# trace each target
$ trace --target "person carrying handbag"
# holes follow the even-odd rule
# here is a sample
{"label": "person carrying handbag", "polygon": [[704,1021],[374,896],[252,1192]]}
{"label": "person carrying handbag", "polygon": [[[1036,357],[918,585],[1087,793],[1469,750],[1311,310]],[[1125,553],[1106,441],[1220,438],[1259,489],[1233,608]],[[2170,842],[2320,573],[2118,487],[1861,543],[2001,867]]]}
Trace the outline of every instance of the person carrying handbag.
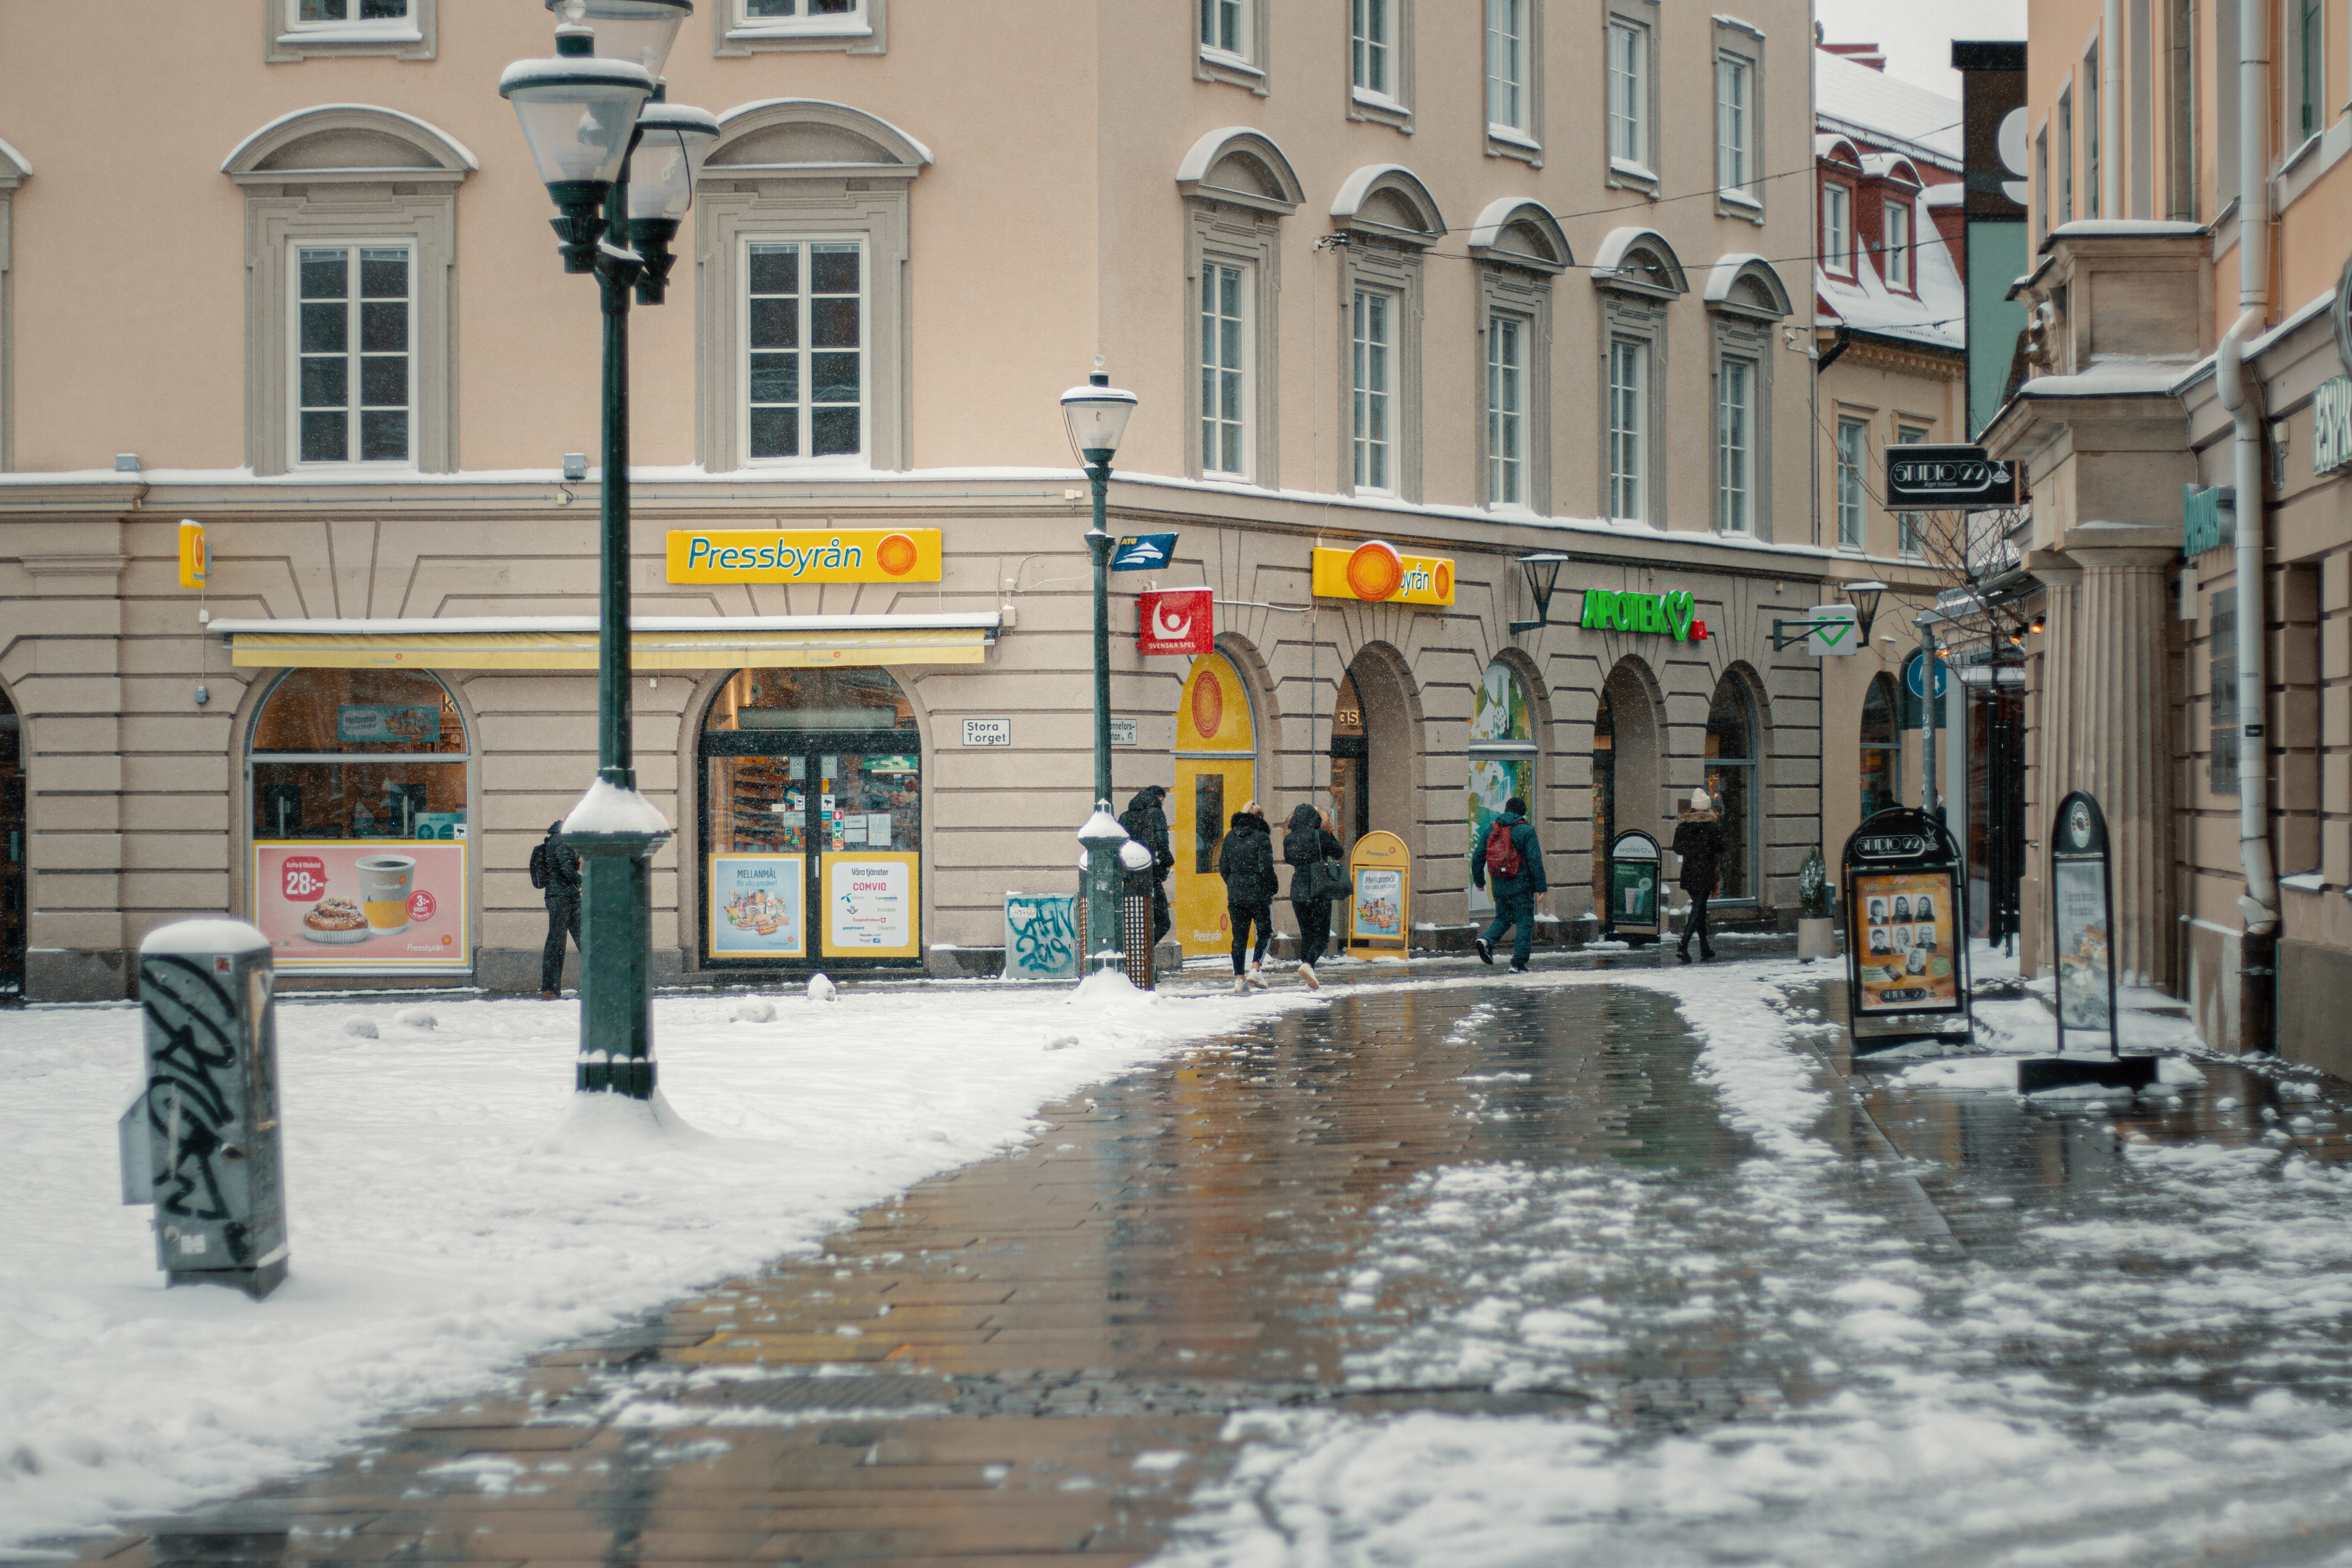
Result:
{"label": "person carrying handbag", "polygon": [[1285,862],[1293,868],[1290,897],[1299,927],[1300,958],[1297,972],[1310,989],[1320,988],[1314,964],[1323,956],[1328,942],[1333,901],[1347,895],[1349,885],[1342,858],[1342,847],[1316,806],[1303,802],[1294,809],[1286,823],[1283,845]]}
{"label": "person carrying handbag", "polygon": [[[1255,800],[1233,816],[1231,828],[1219,847],[1217,868],[1226,885],[1235,994],[1266,985],[1262,965],[1271,936],[1271,905],[1279,893],[1269,829],[1261,806]],[[1255,951],[1250,943],[1255,931]]]}

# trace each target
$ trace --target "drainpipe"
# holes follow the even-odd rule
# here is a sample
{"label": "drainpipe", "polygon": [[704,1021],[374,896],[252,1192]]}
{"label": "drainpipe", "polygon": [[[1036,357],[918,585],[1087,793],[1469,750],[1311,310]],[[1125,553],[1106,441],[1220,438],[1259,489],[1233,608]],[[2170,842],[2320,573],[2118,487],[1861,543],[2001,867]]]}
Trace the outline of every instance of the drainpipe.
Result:
{"label": "drainpipe", "polygon": [[2113,220],[2126,216],[2121,204],[2122,103],[2124,91],[2122,0],[2105,0],[2099,45],[2100,109],[2100,211],[2103,217]]}
{"label": "drainpipe", "polygon": [[2269,65],[2266,29],[2267,6],[2249,1],[2240,5],[2238,230],[2240,314],[2221,340],[2216,353],[2216,389],[2233,423],[2239,735],[2240,839],[2245,890],[2238,904],[2246,926],[2240,956],[2242,1049],[2267,1050],[2273,1047],[2274,961],[2280,904],[2268,826],[2267,742],[2264,722],[2267,681],[2262,391],[2256,373],[2243,360],[2244,343],[2266,325],[2269,255],[2267,150]]}

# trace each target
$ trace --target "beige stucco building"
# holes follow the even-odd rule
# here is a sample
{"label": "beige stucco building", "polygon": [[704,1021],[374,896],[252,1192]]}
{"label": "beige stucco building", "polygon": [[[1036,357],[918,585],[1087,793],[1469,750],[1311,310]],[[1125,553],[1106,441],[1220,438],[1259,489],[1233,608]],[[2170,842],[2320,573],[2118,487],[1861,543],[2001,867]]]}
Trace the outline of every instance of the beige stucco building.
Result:
{"label": "beige stucco building", "polygon": [[[633,317],[636,767],[677,834],[656,863],[659,973],[793,965],[988,968],[1005,942],[1005,891],[1068,891],[1090,773],[1087,500],[1055,402],[1099,355],[1140,400],[1110,493],[1113,531],[1180,536],[1164,567],[1114,579],[1118,790],[1174,784],[1180,937],[1196,952],[1221,947],[1222,900],[1195,848],[1244,799],[1329,804],[1347,838],[1385,828],[1406,843],[1418,941],[1459,942],[1475,910],[1466,862],[1480,812],[1514,790],[1534,800],[1563,922],[1588,912],[1595,827],[1668,829],[1675,798],[1705,781],[1727,798],[1739,842],[1726,911],[1778,922],[1825,815],[1822,670],[1769,632],[1880,565],[1821,536],[1804,258],[1812,250],[1808,14],[1787,0],[1709,17],[1641,0],[1402,0],[1337,5],[702,0],[667,62],[669,96],[722,119],[665,304]],[[131,32],[93,33],[64,6],[0,0],[0,684],[21,747],[25,988],[35,997],[120,995],[142,933],[186,911],[232,910],[282,932],[281,968],[383,981],[531,986],[543,923],[528,854],[593,772],[595,472],[567,479],[566,455],[598,450],[594,285],[560,272],[542,190],[496,82],[507,61],[551,52],[545,12],[422,0],[258,0],[160,9]],[[1132,587],[1213,589],[1213,655],[1139,653]],[[1383,602],[1312,585],[1314,554],[1380,540],[1428,574]],[[1586,589],[1691,596],[1685,632],[1580,626]],[[793,547],[785,567],[692,557],[691,539],[733,530]],[[885,868],[888,896],[836,919],[835,862]],[[1543,629],[1517,558],[1570,554]],[[82,100],[99,75],[140,83],[132,111],[91,121]],[[179,585],[182,520],[203,525],[211,562],[202,591]]]}
{"label": "beige stucco building", "polygon": [[[2031,643],[2032,818],[2042,826],[2071,788],[2096,795],[2116,840],[2114,952],[2122,973],[2185,996],[2203,1038],[2352,1072],[2339,1003],[2352,989],[2352,65],[2344,5],[2123,7],[2085,0],[2038,0],[2032,11],[2029,109],[2036,264],[2017,289],[2034,313],[2027,352],[2033,373],[1987,432],[1989,444],[2030,464],[2035,504],[2027,564],[2047,587],[2047,629]],[[2036,963],[2051,962],[2038,850],[2025,902]]]}

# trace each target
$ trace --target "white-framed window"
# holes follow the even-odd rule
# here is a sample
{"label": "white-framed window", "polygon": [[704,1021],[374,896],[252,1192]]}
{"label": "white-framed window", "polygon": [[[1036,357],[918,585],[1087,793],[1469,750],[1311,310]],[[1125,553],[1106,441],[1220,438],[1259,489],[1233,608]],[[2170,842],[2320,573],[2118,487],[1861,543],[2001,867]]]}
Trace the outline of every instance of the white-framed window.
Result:
{"label": "white-framed window", "polygon": [[263,0],[263,57],[266,63],[292,63],[314,57],[384,55],[411,60],[435,58],[438,0]]}
{"label": "white-framed window", "polygon": [[1718,517],[1723,531],[1747,535],[1754,527],[1756,361],[1726,354],[1719,363],[1717,388],[1716,447]]}
{"label": "white-framed window", "polygon": [[1528,494],[1526,480],[1527,339],[1526,323],[1518,318],[1497,314],[1489,316],[1487,338],[1486,411],[1487,430],[1487,500],[1491,505],[1525,505]]}
{"label": "white-framed window", "polygon": [[838,32],[866,27],[866,0],[721,0],[736,7],[736,27],[766,31]]}
{"label": "white-framed window", "polygon": [[1865,549],[1865,518],[1863,468],[1866,459],[1867,423],[1861,418],[1839,417],[1836,428],[1836,480],[1835,494],[1837,544],[1840,549],[1859,551]]}
{"label": "white-framed window", "polygon": [[878,54],[886,52],[887,0],[708,0],[713,25],[713,53],[720,57],[740,57],[765,51]]}
{"label": "white-framed window", "polygon": [[754,464],[804,458],[858,458],[867,457],[867,247],[861,237],[745,239],[743,338],[744,386],[742,452]]}
{"label": "white-framed window", "polygon": [[294,245],[291,331],[295,405],[289,462],[300,466],[360,463],[414,466],[413,428],[415,335],[414,247],[406,244],[302,241]]}
{"label": "white-framed window", "polygon": [[1201,267],[1200,309],[1201,462],[1202,472],[1219,477],[1247,479],[1251,473],[1253,407],[1250,368],[1253,353],[1251,307],[1253,281],[1248,268],[1211,260]]}
{"label": "white-framed window", "polygon": [[1717,187],[1725,194],[1753,199],[1754,162],[1753,153],[1753,66],[1745,58],[1727,53],[1718,57],[1717,67]]}
{"label": "white-framed window", "polygon": [[1632,21],[1612,17],[1607,25],[1607,99],[1609,154],[1612,164],[1630,172],[1648,174],[1649,153],[1647,131],[1647,29]]}
{"label": "white-framed window", "polygon": [[1913,214],[1908,199],[1890,195],[1884,207],[1885,238],[1884,266],[1885,281],[1890,288],[1910,291],[1913,287],[1912,225]]}
{"label": "white-framed window", "polygon": [[1351,381],[1353,413],[1353,484],[1357,490],[1393,491],[1392,416],[1395,301],[1388,293],[1360,289],[1353,293],[1351,310]]}
{"label": "white-framed window", "polygon": [[[1925,552],[1925,540],[1920,518],[1917,513],[1906,511],[1896,515],[1898,553],[1907,557],[1921,557]],[[1898,445],[1922,444],[1927,440],[1929,432],[1924,427],[1903,425],[1897,427],[1896,441]]]}
{"label": "white-framed window", "polygon": [[1199,0],[1199,43],[1202,49],[1246,59],[1250,52],[1247,12],[1250,0]]}
{"label": "white-framed window", "polygon": [[2048,132],[2045,126],[2036,132],[2034,146],[2035,171],[2034,190],[2036,204],[2036,237],[2046,237],[2051,231],[2052,174]]}
{"label": "white-framed window", "polygon": [[1646,521],[1650,486],[1647,418],[1650,374],[1650,342],[1636,338],[1614,337],[1609,349],[1608,412],[1609,503],[1612,521]]}
{"label": "white-framed window", "polygon": [[2291,150],[2326,129],[2325,5],[2322,0],[2287,0],[2284,31],[2287,52],[2288,89],[2284,95],[2285,146]]}
{"label": "white-framed window", "polygon": [[1391,54],[1392,47],[1391,0],[1351,0],[1351,84],[1359,90],[1388,98],[1395,97]]}
{"label": "white-framed window", "polygon": [[2075,177],[2073,99],[2071,91],[2061,94],[2057,103],[2057,130],[2058,223],[2062,226],[2074,221],[2075,207]]}
{"label": "white-framed window", "polygon": [[1852,272],[1852,192],[1849,186],[1830,182],[1823,186],[1822,212],[1822,261],[1825,268],[1843,275]]}
{"label": "white-framed window", "polygon": [[1486,0],[1487,77],[1488,119],[1490,125],[1522,135],[1532,134],[1528,101],[1528,0]]}
{"label": "white-framed window", "polygon": [[413,31],[412,0],[286,0],[288,12],[287,27],[289,32],[382,27],[404,31]]}
{"label": "white-framed window", "polygon": [[2102,121],[2100,105],[2099,49],[2095,45],[2085,57],[2084,64],[2084,216],[2095,219],[2102,216],[2101,197]]}

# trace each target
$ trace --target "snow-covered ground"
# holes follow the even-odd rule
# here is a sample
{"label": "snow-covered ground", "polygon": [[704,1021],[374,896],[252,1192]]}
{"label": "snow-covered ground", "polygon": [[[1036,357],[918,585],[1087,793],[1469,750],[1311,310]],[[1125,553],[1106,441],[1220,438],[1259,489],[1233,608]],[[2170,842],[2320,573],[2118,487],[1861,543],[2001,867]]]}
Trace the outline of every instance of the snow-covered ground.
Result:
{"label": "snow-covered ground", "polygon": [[688,1290],[814,1241],[864,1205],[1024,1137],[1038,1106],[1171,1049],[1307,1000],[1296,991],[1258,997],[1145,998],[1130,991],[1074,1001],[1067,989],[917,987],[772,1000],[675,997],[654,1005],[662,1089],[682,1128],[570,1114],[578,1022],[573,1002],[372,1000],[282,1004],[278,1012],[292,1276],[266,1303],[215,1288],[162,1289],[146,1208],[120,1205],[114,1121],[136,1089],[141,1016],[132,1007],[34,1009],[0,1015],[0,1080],[10,1085],[9,1132],[0,1142],[0,1184],[10,1203],[0,1281],[0,1557],[24,1540],[219,1495],[328,1453],[374,1419],[483,1386],[532,1349],[607,1328]]}
{"label": "snow-covered ground", "polygon": [[[1483,1163],[1428,1173],[1378,1214],[1379,1236],[1341,1300],[1362,1325],[1345,1373],[1360,1386],[1596,1390],[1604,1406],[1590,1415],[1484,1416],[1269,1409],[1233,1416],[1225,1434],[1244,1446],[1232,1474],[1202,1487],[1161,1568],[1475,1568],[1560,1563],[2051,1565],[2352,1561],[2352,1172],[2276,1147],[2124,1140],[2107,1158],[2124,1168],[2055,1206],[2021,1206],[2014,1237],[1957,1260],[1937,1256],[1898,1222],[1904,1208],[1868,1193],[1800,1037],[1821,1023],[1780,998],[1807,975],[1792,965],[1557,976],[1668,988],[1705,1042],[1691,1069],[1751,1152],[1712,1176],[1655,1159],[1586,1164]],[[1674,1433],[1607,1417],[1608,1390],[1630,1378],[1733,1405],[1736,1418]],[[2027,1146],[1986,1123],[1987,1202],[2011,1175],[1999,1167]],[[2010,1050],[2039,1049],[2029,1000],[1998,1004]],[[1905,1093],[1947,1093],[1924,1067],[1906,1073]]]}

